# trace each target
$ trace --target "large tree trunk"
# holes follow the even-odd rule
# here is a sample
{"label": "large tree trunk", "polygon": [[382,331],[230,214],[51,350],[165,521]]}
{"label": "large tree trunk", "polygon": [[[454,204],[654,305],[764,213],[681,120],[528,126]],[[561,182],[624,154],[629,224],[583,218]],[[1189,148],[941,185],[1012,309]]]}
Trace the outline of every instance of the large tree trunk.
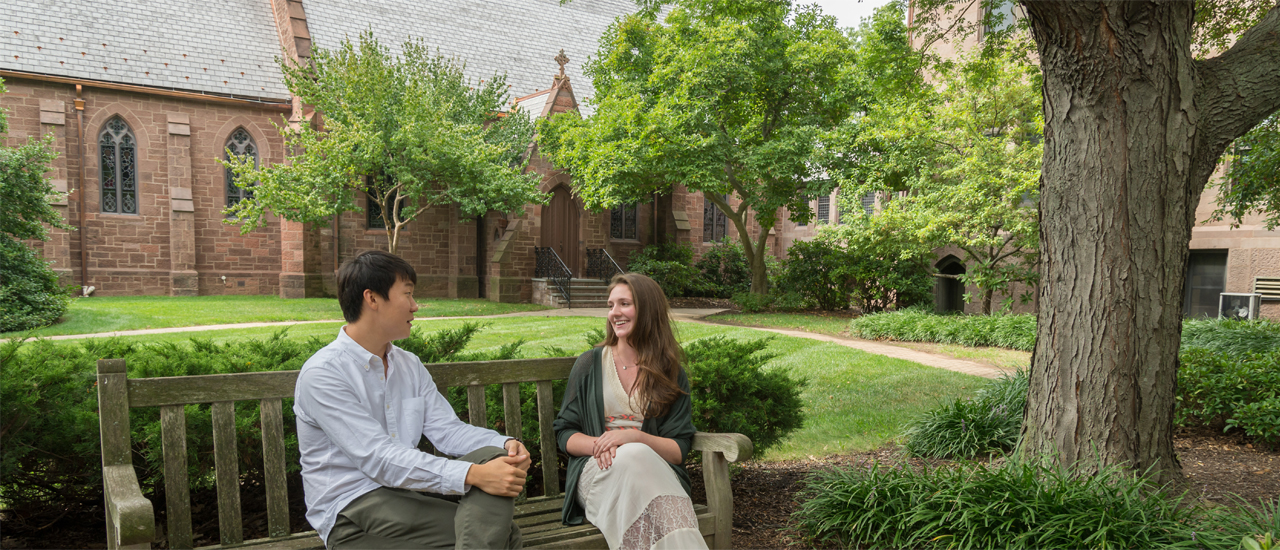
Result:
{"label": "large tree trunk", "polygon": [[1202,190],[1226,146],[1280,105],[1280,57],[1275,35],[1280,10],[1272,10],[1263,26],[1273,30],[1246,33],[1232,50],[1214,60],[1195,61],[1190,52],[1193,2],[1069,2],[1026,0],[1044,77],[1045,146],[1040,205],[1042,254],[1037,333],[1023,435],[1023,451],[1033,455],[1046,454],[1085,472],[1109,465],[1124,465],[1141,471],[1152,467],[1160,481],[1180,480],[1180,466],[1172,449],[1173,411],[1181,325],[1181,297],[1194,213]]}

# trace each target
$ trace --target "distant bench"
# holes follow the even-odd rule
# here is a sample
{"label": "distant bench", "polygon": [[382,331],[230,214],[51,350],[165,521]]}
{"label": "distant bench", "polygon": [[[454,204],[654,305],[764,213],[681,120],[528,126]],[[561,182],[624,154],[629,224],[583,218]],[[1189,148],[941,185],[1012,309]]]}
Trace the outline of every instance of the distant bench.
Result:
{"label": "distant bench", "polygon": [[[156,535],[153,504],[144,498],[132,463],[129,418],[129,408],[160,407],[169,548],[192,548],[193,540],[187,462],[185,404],[211,404],[221,545],[206,548],[248,548],[317,549],[325,547],[315,531],[290,533],[285,461],[282,399],[293,397],[298,371],[285,371],[154,378],[128,379],[124,359],[99,360],[97,375],[108,548],[149,548]],[[590,525],[562,526],[556,439],[552,427],[557,405],[553,401],[552,382],[567,378],[576,358],[558,358],[430,364],[430,374],[443,393],[447,387],[466,386],[470,422],[486,428],[485,386],[499,383],[502,387],[506,434],[518,438],[521,432],[519,383],[535,382],[545,495],[528,499],[516,507],[516,523],[521,527],[525,547],[562,548],[605,548],[607,544],[597,528]],[[700,529],[710,548],[731,548],[732,502],[728,463],[751,458],[752,442],[742,434],[696,433],[691,449],[703,452],[702,462],[708,505],[694,505]],[[236,401],[259,401],[263,449],[269,538],[243,541],[234,405]]]}

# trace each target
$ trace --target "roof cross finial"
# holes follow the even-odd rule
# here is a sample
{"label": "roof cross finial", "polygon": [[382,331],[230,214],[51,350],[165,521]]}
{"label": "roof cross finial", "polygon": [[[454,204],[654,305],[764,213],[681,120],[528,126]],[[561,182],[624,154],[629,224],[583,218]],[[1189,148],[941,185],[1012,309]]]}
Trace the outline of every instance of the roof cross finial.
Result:
{"label": "roof cross finial", "polygon": [[560,67],[559,74],[558,76],[563,77],[565,76],[565,66],[570,60],[565,54],[564,49],[560,49],[559,54],[553,59],[558,63]]}

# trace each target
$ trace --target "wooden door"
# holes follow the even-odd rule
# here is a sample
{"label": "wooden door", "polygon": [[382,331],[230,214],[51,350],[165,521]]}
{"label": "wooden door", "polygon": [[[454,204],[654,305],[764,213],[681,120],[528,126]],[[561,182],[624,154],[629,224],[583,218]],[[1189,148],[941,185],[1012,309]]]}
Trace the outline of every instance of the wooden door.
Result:
{"label": "wooden door", "polygon": [[580,253],[579,240],[579,224],[581,211],[566,186],[560,185],[553,190],[551,200],[542,210],[543,214],[541,222],[541,245],[552,247],[576,277],[579,272]]}

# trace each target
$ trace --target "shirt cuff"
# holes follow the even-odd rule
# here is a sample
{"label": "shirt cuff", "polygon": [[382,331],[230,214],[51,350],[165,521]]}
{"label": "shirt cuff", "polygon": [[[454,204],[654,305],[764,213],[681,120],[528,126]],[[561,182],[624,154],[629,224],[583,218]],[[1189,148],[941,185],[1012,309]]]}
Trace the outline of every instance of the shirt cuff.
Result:
{"label": "shirt cuff", "polygon": [[446,466],[446,471],[443,477],[443,487],[446,495],[461,495],[466,493],[471,488],[465,482],[468,471],[473,464],[469,462],[465,462],[457,460],[449,460]]}

